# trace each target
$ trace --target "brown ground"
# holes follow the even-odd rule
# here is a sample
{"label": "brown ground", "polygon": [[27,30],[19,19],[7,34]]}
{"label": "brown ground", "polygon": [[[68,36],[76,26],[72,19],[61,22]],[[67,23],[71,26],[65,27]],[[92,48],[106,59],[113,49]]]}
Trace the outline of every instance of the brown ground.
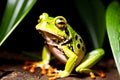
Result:
{"label": "brown ground", "polygon": [[[22,67],[23,66],[25,61],[28,60],[35,60],[35,58],[33,58],[26,56],[22,54],[17,54],[5,52],[0,52],[0,65],[1,63],[0,72],[0,80],[48,80],[48,77],[45,75],[41,75],[40,72],[41,69],[39,68],[36,69],[35,73],[31,73],[28,71],[23,70]],[[110,59],[106,61],[102,61],[97,65],[102,69],[104,70],[106,74],[106,78],[102,78],[98,76],[97,76],[95,80],[120,80],[120,78],[116,69],[116,67],[113,59]],[[76,73],[72,73],[72,75],[66,78],[56,79],[59,80],[93,80],[88,76],[83,75]]]}

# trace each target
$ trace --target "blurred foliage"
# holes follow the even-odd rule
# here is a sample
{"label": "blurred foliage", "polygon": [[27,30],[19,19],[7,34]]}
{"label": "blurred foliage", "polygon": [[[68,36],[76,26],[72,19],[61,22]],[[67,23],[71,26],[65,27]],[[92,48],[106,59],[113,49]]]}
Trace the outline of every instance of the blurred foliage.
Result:
{"label": "blurred foliage", "polygon": [[106,12],[106,23],[107,31],[109,39],[110,44],[113,54],[116,64],[119,74],[120,74],[120,57],[119,59],[120,55],[120,4],[117,2],[115,1],[110,4],[109,5]]}
{"label": "blurred foliage", "polygon": [[94,48],[98,48],[103,46],[104,38],[106,29],[105,25],[106,27],[105,22],[105,10],[104,6],[100,0],[76,0],[76,5],[78,9],[80,16],[82,16],[82,18],[85,24],[90,35],[90,37],[92,40],[92,41]]}
{"label": "blurred foliage", "polygon": [[2,20],[2,22],[0,24],[0,47],[2,44],[13,31],[17,26],[23,19],[27,14],[33,6],[37,0],[7,0],[7,3],[4,13]]}

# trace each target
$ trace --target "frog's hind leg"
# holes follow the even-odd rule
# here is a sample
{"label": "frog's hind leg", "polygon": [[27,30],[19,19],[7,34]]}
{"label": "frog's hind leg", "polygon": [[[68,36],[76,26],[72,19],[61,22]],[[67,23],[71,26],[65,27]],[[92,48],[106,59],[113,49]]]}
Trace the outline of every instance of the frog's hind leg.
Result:
{"label": "frog's hind leg", "polygon": [[76,72],[78,72],[88,74],[92,77],[90,78],[96,78],[95,74],[96,74],[102,77],[105,77],[105,74],[101,71],[93,70],[89,69],[91,68],[101,59],[104,54],[104,50],[102,49],[98,49],[94,50],[87,54],[83,60],[82,61],[80,65],[76,68]]}

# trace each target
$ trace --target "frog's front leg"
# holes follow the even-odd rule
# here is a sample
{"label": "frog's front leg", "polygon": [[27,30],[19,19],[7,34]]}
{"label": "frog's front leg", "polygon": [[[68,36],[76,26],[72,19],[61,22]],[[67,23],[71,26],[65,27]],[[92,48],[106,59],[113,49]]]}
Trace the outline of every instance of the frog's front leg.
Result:
{"label": "frog's front leg", "polygon": [[47,47],[48,46],[44,46],[42,53],[42,61],[36,62],[26,62],[24,67],[23,65],[23,69],[28,70],[26,69],[30,69],[30,72],[34,72],[35,70],[35,68],[40,67],[42,70],[42,74],[46,74],[45,68],[46,69],[47,69],[51,66],[49,65],[50,57],[50,53]]}
{"label": "frog's front leg", "polygon": [[94,73],[101,76],[101,77],[105,77],[105,74],[101,71],[93,70],[89,69],[96,64],[102,57],[104,54],[104,50],[102,49],[98,49],[94,50],[87,54],[83,60],[82,61],[80,65],[76,68],[76,72],[85,73],[90,75],[92,77],[90,78],[95,78],[96,76],[95,77]]}
{"label": "frog's front leg", "polygon": [[67,63],[66,61],[65,69],[62,71],[61,71],[53,77],[52,77],[48,79],[53,80],[57,78],[60,78],[69,76],[75,66],[77,58],[78,58],[78,56],[66,46],[62,46],[62,48],[64,52],[64,53],[68,58]]}

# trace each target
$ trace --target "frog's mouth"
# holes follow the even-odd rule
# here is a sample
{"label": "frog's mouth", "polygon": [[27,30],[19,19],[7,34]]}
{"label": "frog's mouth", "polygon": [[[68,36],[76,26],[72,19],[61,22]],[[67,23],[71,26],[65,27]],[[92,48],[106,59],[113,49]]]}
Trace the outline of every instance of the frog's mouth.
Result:
{"label": "frog's mouth", "polygon": [[65,39],[63,36],[58,36],[60,35],[55,34],[45,31],[39,31],[42,35],[47,41],[51,40],[56,42],[61,41]]}

